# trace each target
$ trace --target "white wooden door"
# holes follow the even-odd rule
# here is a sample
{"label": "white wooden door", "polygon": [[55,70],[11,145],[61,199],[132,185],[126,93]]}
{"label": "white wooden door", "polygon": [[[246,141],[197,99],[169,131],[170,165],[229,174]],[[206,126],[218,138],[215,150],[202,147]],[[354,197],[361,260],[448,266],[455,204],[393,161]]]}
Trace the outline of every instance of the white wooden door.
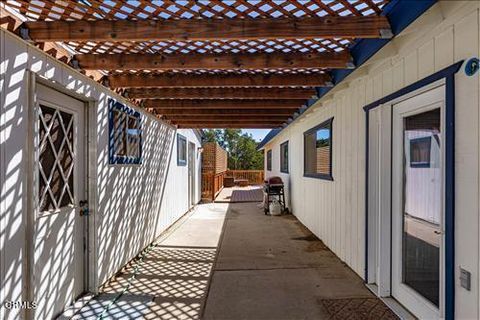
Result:
{"label": "white wooden door", "polygon": [[392,113],[392,234],[392,295],[416,316],[422,319],[436,319],[443,315],[444,270],[444,168],[444,85],[413,97],[394,105]]}
{"label": "white wooden door", "polygon": [[84,147],[85,121],[84,117],[85,107],[83,102],[42,85],[37,85],[37,96],[35,134],[35,164],[33,168],[35,201],[33,269],[34,289],[34,297],[39,307],[35,310],[35,319],[50,319],[59,313],[84,291],[84,249],[84,222],[86,217],[80,215],[79,202],[85,199],[85,152]]}

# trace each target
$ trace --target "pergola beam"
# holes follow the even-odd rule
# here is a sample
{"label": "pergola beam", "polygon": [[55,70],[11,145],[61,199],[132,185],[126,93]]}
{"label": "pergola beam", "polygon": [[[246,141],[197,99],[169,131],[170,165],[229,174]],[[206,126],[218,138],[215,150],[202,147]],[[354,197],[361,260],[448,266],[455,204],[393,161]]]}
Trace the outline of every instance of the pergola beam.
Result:
{"label": "pergola beam", "polygon": [[204,70],[259,69],[313,68],[330,68],[334,69],[353,68],[354,66],[350,54],[345,50],[341,52],[284,53],[262,53],[228,54],[173,54],[169,55],[155,54],[81,54],[75,55],[74,60],[78,61],[79,67],[85,70],[191,70],[200,69]]}
{"label": "pergola beam", "polygon": [[293,115],[294,111],[290,109],[179,109],[157,108],[153,109],[148,107],[147,110],[157,115],[174,116],[174,115],[197,116],[207,115],[212,116],[222,115],[227,116],[235,116],[254,115],[259,116],[282,115],[288,116]]}
{"label": "pergola beam", "polygon": [[212,124],[219,123],[246,123],[251,124],[255,123],[255,124],[259,123],[264,124],[273,124],[280,125],[288,121],[286,118],[272,118],[268,119],[262,118],[255,119],[247,118],[240,118],[236,119],[234,118],[212,119],[213,118],[207,119],[197,119],[192,117],[187,119],[166,118],[165,120],[169,120],[174,123],[178,124],[187,123]]}
{"label": "pergola beam", "polygon": [[171,121],[177,124],[186,124],[184,123],[193,124],[216,124],[220,123],[223,124],[227,123],[238,124],[269,124],[280,125],[286,121],[284,120],[250,120],[246,119],[248,120],[225,120],[221,121],[209,120],[202,120],[198,121],[194,120],[183,120]]}
{"label": "pergola beam", "polygon": [[147,75],[138,75],[126,74],[112,75],[106,78],[107,85],[113,88],[136,88],[161,87],[176,88],[180,87],[184,88],[199,87],[285,87],[290,86],[333,86],[330,75],[323,73],[311,73],[307,74],[303,73],[287,74],[262,74],[258,73],[254,74],[180,74],[163,73],[165,74]]}
{"label": "pergola beam", "polygon": [[285,88],[230,88],[226,87],[224,88],[132,88],[125,91],[124,93],[126,97],[136,99],[302,99],[304,100],[316,95],[316,91],[313,87],[307,88],[300,87],[294,88],[289,87]]}
{"label": "pergola beam", "polygon": [[196,128],[200,129],[215,128],[240,128],[245,129],[249,128],[254,129],[259,128],[257,129],[266,128],[264,129],[271,128],[277,128],[281,126],[281,125],[272,124],[256,123],[216,123],[212,124],[190,123],[181,123],[183,124],[178,124],[176,125],[180,128]]}
{"label": "pergola beam", "polygon": [[302,104],[296,99],[279,99],[275,100],[259,99],[242,100],[240,99],[216,100],[160,100],[153,99],[149,100],[145,100],[144,105],[145,108],[177,109],[181,110],[184,109],[276,109],[287,109],[294,110],[299,108]]}
{"label": "pergola beam", "polygon": [[25,23],[31,38],[38,42],[73,41],[108,41],[112,42],[133,41],[171,41],[206,40],[226,39],[224,40],[263,39],[344,38],[382,38],[391,37],[390,24],[385,16],[330,16],[328,17],[316,17],[293,19],[286,18],[274,19],[206,19],[202,20],[196,19],[140,20],[105,20],[89,21],[85,20],[65,21],[33,21]]}
{"label": "pergola beam", "polygon": [[183,121],[187,122],[194,121],[217,121],[215,122],[224,121],[234,121],[238,120],[240,121],[244,120],[263,121],[273,120],[286,121],[290,115],[280,115],[273,114],[269,115],[210,115],[166,115],[162,118],[173,121]]}

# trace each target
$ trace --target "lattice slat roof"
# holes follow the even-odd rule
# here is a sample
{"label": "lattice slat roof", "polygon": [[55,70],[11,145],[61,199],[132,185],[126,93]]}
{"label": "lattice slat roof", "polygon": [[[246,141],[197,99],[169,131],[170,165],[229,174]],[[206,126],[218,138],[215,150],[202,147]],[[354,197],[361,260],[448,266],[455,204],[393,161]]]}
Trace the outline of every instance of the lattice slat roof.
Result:
{"label": "lattice slat roof", "polygon": [[149,53],[172,54],[179,53],[183,54],[192,53],[250,53],[263,52],[270,53],[274,52],[295,53],[318,52],[341,52],[351,44],[351,39],[272,39],[250,40],[239,40],[229,41],[225,40],[211,41],[160,41],[138,42],[66,42],[66,44],[74,50],[80,53]]}
{"label": "lattice slat roof", "polygon": [[[175,1],[83,1],[35,0],[31,1],[7,1],[8,5],[16,9],[30,20],[36,21],[65,20],[96,20],[100,19],[117,20],[123,19],[134,20],[153,19],[157,20],[178,19],[232,19],[291,18],[335,16],[365,16],[378,14],[388,0],[338,0],[332,1],[308,0],[292,1],[276,0],[272,1],[258,0],[251,1],[243,0]],[[170,41],[128,42],[67,42],[66,44],[79,53],[158,53],[165,54],[194,52],[199,53],[231,53],[280,52],[343,51],[352,41],[348,39],[315,39],[285,39],[189,41],[178,42]]]}
{"label": "lattice slat roof", "polygon": [[[327,19],[331,17],[352,17],[378,17],[389,0],[192,0],[137,1],[97,0],[42,0],[22,1],[6,0],[6,5],[25,17],[27,21],[72,21],[90,21],[95,22],[108,20],[115,21],[165,21],[240,21],[285,21],[289,19],[294,23],[303,19],[318,18]],[[162,56],[189,55],[245,55],[241,58],[262,54],[292,54],[292,61],[296,61],[295,57],[300,57],[309,53],[348,53],[349,49],[356,40],[351,36],[334,37],[309,35],[308,37],[298,37],[296,32],[293,37],[256,38],[243,38],[173,39],[133,41],[123,41],[91,39],[54,41],[60,42],[78,55],[116,54],[129,55],[149,55],[156,54]],[[300,81],[293,83],[299,87],[312,87],[312,78],[303,83],[299,77],[317,75],[319,80],[317,86],[332,85],[326,78],[330,70],[323,67],[300,68],[288,66],[290,62],[270,64],[267,57],[264,66],[279,65],[283,67],[265,68],[251,68],[248,64],[230,69],[218,69],[213,65],[207,65],[192,69],[137,69],[124,68],[96,69],[107,76],[124,75],[168,77],[186,76],[182,83],[188,82],[188,75],[195,75],[205,80],[205,88],[212,81],[212,87],[218,87],[218,81],[213,81],[211,77],[218,76],[228,76],[230,83],[238,83],[244,87],[250,84],[267,88],[271,85],[281,87],[289,87],[293,85],[291,81],[284,84],[282,78],[270,79],[274,76],[293,75]],[[347,60],[344,68],[350,67]],[[128,81],[123,81],[124,85],[128,85]]]}
{"label": "lattice slat roof", "polygon": [[9,6],[16,8],[25,16],[34,20],[90,20],[107,19],[111,20],[126,19],[186,19],[271,18],[288,17],[295,18],[321,16],[356,16],[380,14],[381,9],[388,0],[300,0],[296,1],[278,0],[269,1],[261,0],[225,0],[173,1],[169,0],[161,1],[106,1],[84,0],[75,1],[61,0],[36,0],[28,1],[19,0],[15,1],[7,1]]}

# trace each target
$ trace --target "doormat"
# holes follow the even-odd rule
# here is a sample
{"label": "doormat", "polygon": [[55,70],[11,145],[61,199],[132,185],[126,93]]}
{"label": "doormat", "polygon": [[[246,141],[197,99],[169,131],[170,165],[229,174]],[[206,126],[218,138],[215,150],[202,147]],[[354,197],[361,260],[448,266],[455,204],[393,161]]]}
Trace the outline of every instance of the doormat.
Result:
{"label": "doormat", "polygon": [[345,319],[372,320],[383,319],[381,320],[399,319],[380,299],[374,298],[351,298],[349,299],[323,299],[319,300],[327,311],[330,317],[329,319]]}

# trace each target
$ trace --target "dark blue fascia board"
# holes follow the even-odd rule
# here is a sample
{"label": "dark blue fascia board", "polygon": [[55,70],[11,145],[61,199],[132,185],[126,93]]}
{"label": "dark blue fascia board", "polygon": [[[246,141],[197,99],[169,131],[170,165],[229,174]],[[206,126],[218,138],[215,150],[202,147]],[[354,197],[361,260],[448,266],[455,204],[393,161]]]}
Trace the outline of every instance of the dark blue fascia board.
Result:
{"label": "dark blue fascia board", "polygon": [[[393,34],[396,36],[434,4],[438,1],[436,0],[419,0],[415,1],[399,0],[394,0],[385,6],[383,10],[382,15],[386,16],[390,23]],[[377,52],[387,44],[392,39],[361,39],[353,43],[349,49],[356,67],[361,66]],[[357,69],[336,69],[331,72],[332,81],[335,86]],[[314,101],[318,100],[330,91],[334,87],[317,87],[316,89],[318,98]]]}
{"label": "dark blue fascia board", "polygon": [[[387,17],[391,25],[392,33],[396,36],[428,9],[438,1],[436,0],[419,0],[415,1],[399,0],[395,0],[386,5],[382,13],[382,15]],[[354,42],[349,49],[355,65],[357,68],[363,64],[388,43],[392,39],[361,39]],[[331,72],[332,81],[335,85],[339,83],[354,71],[356,69],[336,69]],[[332,89],[330,88],[322,88],[322,95],[319,95],[319,98]]]}
{"label": "dark blue fascia board", "polygon": [[394,35],[398,34],[402,31],[428,9],[438,1],[436,0],[417,0],[413,1],[409,0],[394,0],[385,6],[382,15],[387,17],[390,22],[392,31]]}
{"label": "dark blue fascia board", "polygon": [[258,143],[257,150],[259,150],[262,148],[271,140],[282,130],[278,129],[273,129],[269,131],[269,132],[259,144]]}
{"label": "dark blue fascia board", "polygon": [[[438,1],[436,0],[418,0],[414,1],[402,0],[393,0],[384,7],[382,11],[382,15],[387,17],[390,23],[392,32],[395,37],[433,5]],[[365,63],[371,57],[388,43],[392,39],[361,39],[356,41],[349,47],[355,66],[358,67]],[[330,72],[334,86],[332,87],[316,87],[317,99],[311,99],[307,101],[307,109],[316,102],[328,93],[332,88],[343,80],[356,69],[337,69]],[[275,129],[271,131],[276,131],[273,135],[269,137],[269,133],[259,145],[258,149],[261,148],[280,132],[283,129]]]}

